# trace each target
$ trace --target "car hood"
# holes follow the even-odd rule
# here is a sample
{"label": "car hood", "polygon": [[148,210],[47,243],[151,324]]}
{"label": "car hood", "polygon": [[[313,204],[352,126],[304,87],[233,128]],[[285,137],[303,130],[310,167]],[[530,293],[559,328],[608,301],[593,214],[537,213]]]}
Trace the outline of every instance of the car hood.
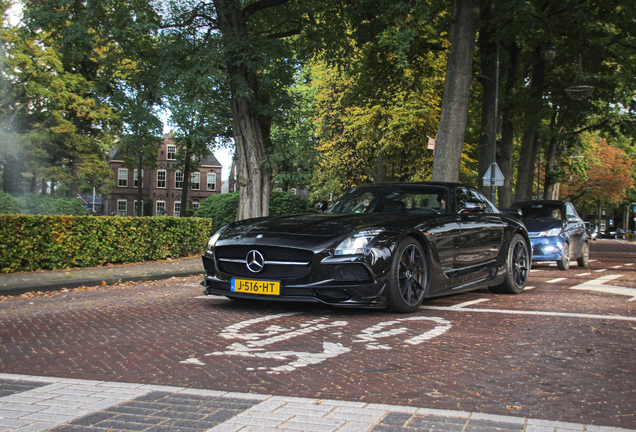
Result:
{"label": "car hood", "polygon": [[543,219],[526,219],[522,219],[522,220],[527,229],[529,233],[533,233],[545,231],[556,228],[563,228],[563,222],[559,221]]}
{"label": "car hood", "polygon": [[373,227],[390,229],[392,227],[403,226],[408,218],[403,215],[362,215],[358,214],[348,215],[334,215],[322,213],[324,214],[297,215],[262,218],[245,220],[230,224],[222,234],[219,240],[230,240],[234,241],[253,238],[259,236],[271,238],[282,237],[293,237],[316,238],[317,242],[332,238],[338,238],[363,229]]}

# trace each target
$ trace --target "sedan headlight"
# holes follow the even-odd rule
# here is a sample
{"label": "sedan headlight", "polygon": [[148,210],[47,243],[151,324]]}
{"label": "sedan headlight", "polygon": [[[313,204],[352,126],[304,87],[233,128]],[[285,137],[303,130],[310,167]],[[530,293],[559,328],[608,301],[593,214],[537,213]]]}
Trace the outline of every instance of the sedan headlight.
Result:
{"label": "sedan headlight", "polygon": [[552,237],[559,236],[561,233],[561,229],[559,228],[554,228],[552,229],[538,233],[538,237]]}
{"label": "sedan headlight", "polygon": [[372,229],[361,231],[349,237],[342,242],[340,244],[335,250],[334,255],[348,255],[363,254],[370,241],[383,231],[380,229]]}
{"label": "sedan headlight", "polygon": [[212,250],[216,244],[220,236],[226,228],[228,226],[224,226],[213,235],[209,240],[206,247],[208,251]]}

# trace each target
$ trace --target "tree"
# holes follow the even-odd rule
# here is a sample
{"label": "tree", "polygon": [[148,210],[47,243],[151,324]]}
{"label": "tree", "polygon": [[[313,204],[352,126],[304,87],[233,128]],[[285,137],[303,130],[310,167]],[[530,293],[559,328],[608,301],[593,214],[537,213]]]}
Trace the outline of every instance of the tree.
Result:
{"label": "tree", "polygon": [[437,137],[436,152],[433,167],[432,180],[457,182],[459,178],[462,151],[467,120],[469,99],[472,77],[472,67],[476,35],[480,13],[480,0],[454,0],[453,16],[450,29],[450,49],[448,57],[444,94],[442,100],[440,121]]}

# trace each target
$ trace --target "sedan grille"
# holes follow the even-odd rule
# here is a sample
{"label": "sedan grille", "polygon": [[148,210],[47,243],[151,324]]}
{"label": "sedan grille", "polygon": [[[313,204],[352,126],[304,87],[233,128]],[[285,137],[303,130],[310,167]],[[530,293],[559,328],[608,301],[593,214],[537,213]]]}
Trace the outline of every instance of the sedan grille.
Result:
{"label": "sedan grille", "polygon": [[[219,270],[224,273],[234,276],[243,277],[250,277],[280,279],[287,279],[304,277],[309,273],[311,262],[313,258],[313,252],[309,250],[269,246],[260,246],[240,245],[238,246],[224,246],[215,248],[215,253]],[[263,270],[256,273],[249,270],[246,263],[247,255],[252,251],[258,251],[262,256],[264,260]]]}

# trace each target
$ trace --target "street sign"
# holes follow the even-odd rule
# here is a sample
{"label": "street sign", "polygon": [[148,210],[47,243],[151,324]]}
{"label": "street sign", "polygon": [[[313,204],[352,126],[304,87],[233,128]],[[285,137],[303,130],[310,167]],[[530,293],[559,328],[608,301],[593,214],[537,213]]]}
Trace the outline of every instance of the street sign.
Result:
{"label": "street sign", "polygon": [[[504,177],[501,171],[496,163],[494,164],[495,170],[495,179],[494,186],[503,186],[504,182]],[[493,165],[491,165],[483,177],[483,186],[491,186],[492,173],[491,175]]]}

